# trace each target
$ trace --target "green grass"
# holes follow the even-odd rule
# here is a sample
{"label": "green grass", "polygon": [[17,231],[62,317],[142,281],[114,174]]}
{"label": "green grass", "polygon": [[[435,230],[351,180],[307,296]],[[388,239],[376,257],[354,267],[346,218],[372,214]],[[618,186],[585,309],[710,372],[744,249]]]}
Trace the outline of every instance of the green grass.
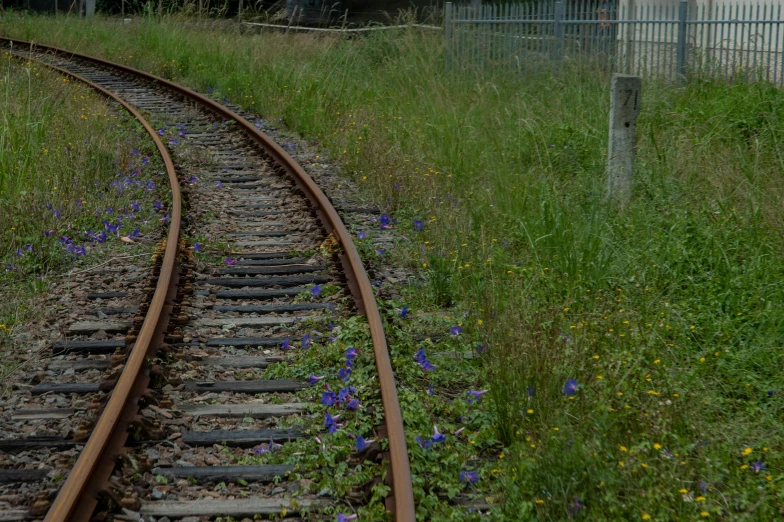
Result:
{"label": "green grass", "polygon": [[[157,192],[148,192],[145,183],[152,182],[152,171],[160,167],[150,140],[144,137],[142,128],[131,118],[81,84],[71,81],[36,64],[24,63],[4,53],[0,57],[0,253],[0,350],[4,355],[0,376],[10,369],[18,354],[11,339],[17,324],[22,328],[25,319],[43,311],[33,299],[67,270],[75,266],[94,263],[98,257],[120,242],[118,236],[149,233],[157,222],[149,197]],[[120,227],[119,232],[95,239],[106,227],[104,221]],[[135,246],[124,245],[124,253],[137,253]]]}
{"label": "green grass", "polygon": [[[604,201],[610,79],[591,69],[569,65],[560,77],[499,75],[444,74],[439,36],[411,31],[352,40],[327,37],[271,35],[256,36],[140,20],[125,26],[115,21],[6,17],[0,26],[2,34],[37,39],[134,65],[245,105],[318,142],[396,218],[414,245],[400,258],[420,269],[427,283],[410,295],[410,305],[422,308],[451,303],[469,339],[486,344],[485,386],[491,390],[481,407],[487,417],[473,442],[498,457],[493,440],[506,444],[496,473],[482,472],[480,491],[504,493],[497,517],[512,520],[640,520],[772,520],[784,517],[783,466],[784,322],[782,186],[784,93],[767,85],[727,85],[705,81],[682,87],[645,82],[633,199],[620,211]],[[420,504],[434,511],[435,481],[421,484]],[[562,391],[568,378],[580,382],[571,398]],[[414,447],[415,470],[428,459]],[[426,222],[421,234],[412,230],[414,218]]]}

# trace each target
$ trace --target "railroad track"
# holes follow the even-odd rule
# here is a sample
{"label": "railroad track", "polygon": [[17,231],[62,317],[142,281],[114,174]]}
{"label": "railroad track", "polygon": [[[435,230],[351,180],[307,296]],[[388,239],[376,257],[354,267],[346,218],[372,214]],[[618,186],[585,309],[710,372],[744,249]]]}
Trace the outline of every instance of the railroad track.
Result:
{"label": "railroad track", "polygon": [[[296,493],[297,485],[285,483],[290,464],[240,466],[226,456],[245,451],[264,452],[323,428],[323,412],[312,416],[312,406],[294,401],[294,393],[314,383],[288,379],[263,379],[266,366],[287,364],[287,346],[328,337],[327,319],[364,313],[369,324],[384,415],[378,434],[388,440],[388,508],[398,520],[415,520],[413,497],[403,425],[383,328],[371,286],[351,237],[328,198],[292,158],[239,113],[178,85],[131,68],[50,47],[0,38],[0,48],[23,59],[36,61],[83,82],[123,106],[140,121],[154,141],[166,165],[172,200],[167,234],[147,271],[127,280],[123,292],[96,293],[99,320],[76,317],[68,335],[39,364],[41,378],[18,404],[36,403],[37,408],[10,408],[2,412],[1,423],[15,427],[0,438],[0,486],[20,492],[11,508],[0,508],[0,521],[40,519],[53,522],[97,519],[183,519],[292,514],[341,507],[340,499]],[[229,245],[229,257],[193,256],[199,245],[185,240],[186,235]],[[328,287],[352,299],[306,300],[296,298]],[[14,469],[19,452],[31,455],[38,468]],[[230,496],[212,494],[216,484],[234,484]],[[61,433],[65,436],[19,437],[19,433]],[[29,400],[35,394],[48,398],[43,403]],[[156,476],[158,487],[143,478]]]}

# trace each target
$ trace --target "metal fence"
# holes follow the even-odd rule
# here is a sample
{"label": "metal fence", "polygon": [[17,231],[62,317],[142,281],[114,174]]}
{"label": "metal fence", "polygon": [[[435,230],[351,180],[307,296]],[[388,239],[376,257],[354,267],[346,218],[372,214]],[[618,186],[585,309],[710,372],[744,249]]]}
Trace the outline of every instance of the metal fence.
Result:
{"label": "metal fence", "polygon": [[782,0],[776,0],[751,4],[717,0],[701,5],[694,1],[661,1],[641,4],[632,0],[599,1],[593,0],[542,1],[513,4],[463,5],[446,4],[445,15],[446,69],[451,70],[490,67],[529,72],[560,67],[565,62],[589,62],[606,71],[657,77],[679,81],[705,76],[733,81],[767,81],[777,85],[784,85],[784,26]]}

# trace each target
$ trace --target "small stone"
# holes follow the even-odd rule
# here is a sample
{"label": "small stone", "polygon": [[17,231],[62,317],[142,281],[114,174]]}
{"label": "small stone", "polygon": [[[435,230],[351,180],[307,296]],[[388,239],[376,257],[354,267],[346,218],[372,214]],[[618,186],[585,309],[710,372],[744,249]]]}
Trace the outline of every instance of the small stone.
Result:
{"label": "small stone", "polygon": [[148,448],[146,452],[147,457],[151,459],[156,460],[160,458],[160,455],[159,451],[153,448]]}
{"label": "small stone", "polygon": [[318,496],[321,497],[326,497],[331,496],[331,491],[328,489],[330,488],[324,488],[318,492]]}
{"label": "small stone", "polygon": [[272,490],[271,494],[274,495],[286,492],[286,490],[285,488],[277,487]]}
{"label": "small stone", "polygon": [[163,498],[165,494],[157,488],[153,488],[151,492],[152,499],[159,500],[163,499]]}

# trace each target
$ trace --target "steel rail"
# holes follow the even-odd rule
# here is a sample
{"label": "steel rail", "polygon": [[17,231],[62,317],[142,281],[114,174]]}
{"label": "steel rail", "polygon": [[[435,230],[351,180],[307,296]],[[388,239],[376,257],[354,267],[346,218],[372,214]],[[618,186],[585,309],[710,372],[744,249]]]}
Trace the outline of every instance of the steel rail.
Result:
{"label": "steel rail", "polygon": [[[382,321],[373,289],[353,240],[333,205],[316,183],[293,158],[269,137],[257,129],[247,120],[220,104],[194,91],[152,74],[124,65],[51,46],[0,37],[0,41],[14,42],[91,62],[97,65],[121,71],[155,83],[179,94],[209,109],[222,118],[236,121],[241,128],[263,148],[273,161],[279,164],[294,180],[310,201],[318,217],[328,233],[333,235],[343,250],[340,257],[350,289],[360,312],[366,315],[370,329],[385,416],[385,424],[389,446],[389,458],[392,481],[393,506],[388,506],[399,522],[412,522],[416,521],[412,481],[405,434],[395,381]],[[68,522],[68,518],[51,518],[47,516],[45,522]]]}
{"label": "steel rail", "polygon": [[[69,71],[42,61],[34,60],[60,73],[87,85],[104,96],[121,104],[144,128],[153,140],[164,161],[172,194],[171,218],[160,272],[153,297],[138,335],[121,375],[112,391],[106,406],[67,479],[64,483],[46,515],[44,522],[70,522],[76,515],[88,520],[97,501],[94,490],[86,495],[94,475],[105,455],[110,443],[118,435],[122,436],[118,431],[130,420],[126,409],[130,401],[135,401],[132,393],[137,386],[137,380],[161,319],[165,303],[172,286],[181,222],[181,195],[174,165],[165,146],[153,128],[142,115],[120,97],[98,85]],[[0,41],[13,41],[1,37]],[[16,42],[31,46],[28,42]],[[28,55],[28,60],[35,59]]]}

